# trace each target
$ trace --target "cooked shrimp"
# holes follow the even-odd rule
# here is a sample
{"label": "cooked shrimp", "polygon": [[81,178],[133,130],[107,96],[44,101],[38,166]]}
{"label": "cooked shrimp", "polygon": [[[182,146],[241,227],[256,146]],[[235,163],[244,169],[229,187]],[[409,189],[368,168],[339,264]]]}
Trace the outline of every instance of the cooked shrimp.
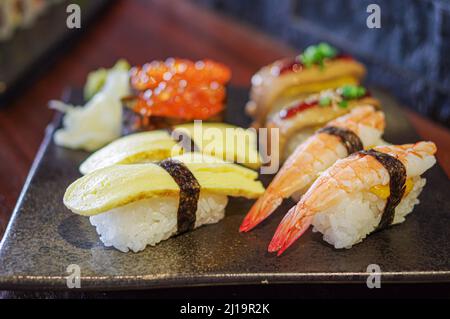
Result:
{"label": "cooked shrimp", "polygon": [[[339,137],[325,133],[316,133],[301,144],[297,148],[294,152],[287,160],[266,190],[262,197],[257,200],[245,218],[240,227],[240,232],[245,232],[250,230],[265,219],[281,204],[283,199],[287,198],[294,194],[301,195],[307,188],[316,179],[318,174],[328,168],[339,159],[348,156],[348,152],[346,148]],[[364,147],[373,146],[378,142],[385,126],[384,114],[380,111],[376,111],[372,106],[362,106],[351,110],[353,111],[328,123],[326,127],[336,127],[352,131],[358,136]]]}
{"label": "cooked shrimp", "polygon": [[[326,212],[342,203],[347,199],[364,192],[368,192],[373,187],[379,185],[388,185],[390,178],[389,174],[385,167],[374,157],[359,153],[338,161],[318,178],[297,204],[285,216],[278,227],[268,249],[270,253],[277,251],[279,255],[296,241],[308,228],[318,213]],[[415,144],[384,146],[374,147],[376,151],[388,154],[398,159],[405,167],[407,177],[417,177],[434,165],[435,159],[433,155],[436,151],[436,145],[431,142],[420,142]],[[380,218],[377,213],[375,219]]]}

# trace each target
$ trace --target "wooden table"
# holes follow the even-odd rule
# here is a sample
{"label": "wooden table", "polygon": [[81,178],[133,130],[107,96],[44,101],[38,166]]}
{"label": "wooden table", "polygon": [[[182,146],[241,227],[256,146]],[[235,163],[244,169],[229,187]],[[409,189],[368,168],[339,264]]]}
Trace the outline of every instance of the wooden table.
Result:
{"label": "wooden table", "polygon": [[[0,109],[0,239],[3,234],[33,159],[43,137],[45,128],[52,118],[52,111],[48,109],[47,104],[50,99],[60,98],[65,87],[70,86],[81,87],[89,70],[103,66],[110,66],[120,57],[126,57],[131,64],[141,64],[154,59],[163,59],[170,56],[177,56],[193,59],[210,58],[221,61],[230,66],[233,72],[232,84],[244,86],[248,85],[252,74],[262,66],[280,57],[294,54],[294,50],[281,42],[233,19],[197,6],[188,1],[164,0],[121,0],[112,5],[99,19],[96,23],[88,28],[80,41],[70,46],[66,53],[55,60],[49,70],[39,75],[37,80],[6,108]],[[434,123],[411,111],[406,111],[407,115],[423,138],[435,141],[439,148],[438,160],[450,176],[450,131]]]}

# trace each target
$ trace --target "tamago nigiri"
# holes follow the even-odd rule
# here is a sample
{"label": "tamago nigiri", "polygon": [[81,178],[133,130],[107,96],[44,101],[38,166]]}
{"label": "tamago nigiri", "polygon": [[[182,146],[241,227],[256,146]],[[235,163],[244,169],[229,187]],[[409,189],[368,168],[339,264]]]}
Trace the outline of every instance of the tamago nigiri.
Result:
{"label": "tamago nigiri", "polygon": [[232,163],[228,163],[216,158],[198,153],[185,153],[185,154],[164,160],[159,163],[150,163],[119,165],[114,165],[99,169],[80,178],[68,187],[64,196],[64,204],[74,213],[85,216],[89,216],[91,224],[95,226],[101,240],[105,246],[113,246],[124,253],[130,250],[136,252],[141,251],[148,245],[153,245],[172,236],[186,232],[205,224],[215,223],[223,218],[228,201],[228,196],[255,198],[261,195],[265,189],[257,179],[257,172]]}

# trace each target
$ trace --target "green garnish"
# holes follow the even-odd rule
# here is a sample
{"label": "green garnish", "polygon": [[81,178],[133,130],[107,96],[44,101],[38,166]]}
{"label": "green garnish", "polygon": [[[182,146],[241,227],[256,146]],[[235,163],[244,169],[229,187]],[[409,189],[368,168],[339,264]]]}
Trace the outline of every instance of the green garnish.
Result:
{"label": "green garnish", "polygon": [[337,50],[333,47],[326,43],[321,42],[317,47],[318,51],[322,54],[321,55],[327,58],[331,58],[337,55]]}
{"label": "green garnish", "polygon": [[329,97],[323,97],[319,99],[319,106],[326,107],[324,106],[329,106],[331,103],[331,98]]}
{"label": "green garnish", "polygon": [[342,96],[347,99],[356,99],[361,97],[365,95],[366,94],[366,90],[365,88],[361,86],[350,85],[346,85],[341,88],[342,90]]}
{"label": "green garnish", "polygon": [[333,47],[326,43],[321,43],[317,45],[312,45],[306,48],[299,58],[302,63],[307,67],[309,67],[315,64],[323,67],[324,60],[332,58],[336,56],[337,50]]}
{"label": "green garnish", "polygon": [[358,87],[358,96],[361,97],[366,95],[366,89],[363,87]]}
{"label": "green garnish", "polygon": [[343,108],[347,108],[348,106],[348,101],[344,100],[343,100],[339,102],[338,105],[339,107]]}

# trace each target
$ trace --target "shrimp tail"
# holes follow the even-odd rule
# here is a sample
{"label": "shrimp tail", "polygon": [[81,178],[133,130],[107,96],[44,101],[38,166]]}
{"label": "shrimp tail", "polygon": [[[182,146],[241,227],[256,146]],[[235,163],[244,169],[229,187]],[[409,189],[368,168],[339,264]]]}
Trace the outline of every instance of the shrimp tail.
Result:
{"label": "shrimp tail", "polygon": [[269,245],[268,250],[270,252],[277,252],[277,256],[279,256],[289,247],[308,229],[311,224],[312,220],[312,216],[306,215],[304,209],[300,208],[296,205],[290,209],[281,222],[276,231]]}
{"label": "shrimp tail", "polygon": [[283,198],[277,194],[271,193],[267,190],[266,193],[256,201],[244,219],[239,229],[240,232],[247,232],[255,227],[273,213],[273,212],[282,202]]}

